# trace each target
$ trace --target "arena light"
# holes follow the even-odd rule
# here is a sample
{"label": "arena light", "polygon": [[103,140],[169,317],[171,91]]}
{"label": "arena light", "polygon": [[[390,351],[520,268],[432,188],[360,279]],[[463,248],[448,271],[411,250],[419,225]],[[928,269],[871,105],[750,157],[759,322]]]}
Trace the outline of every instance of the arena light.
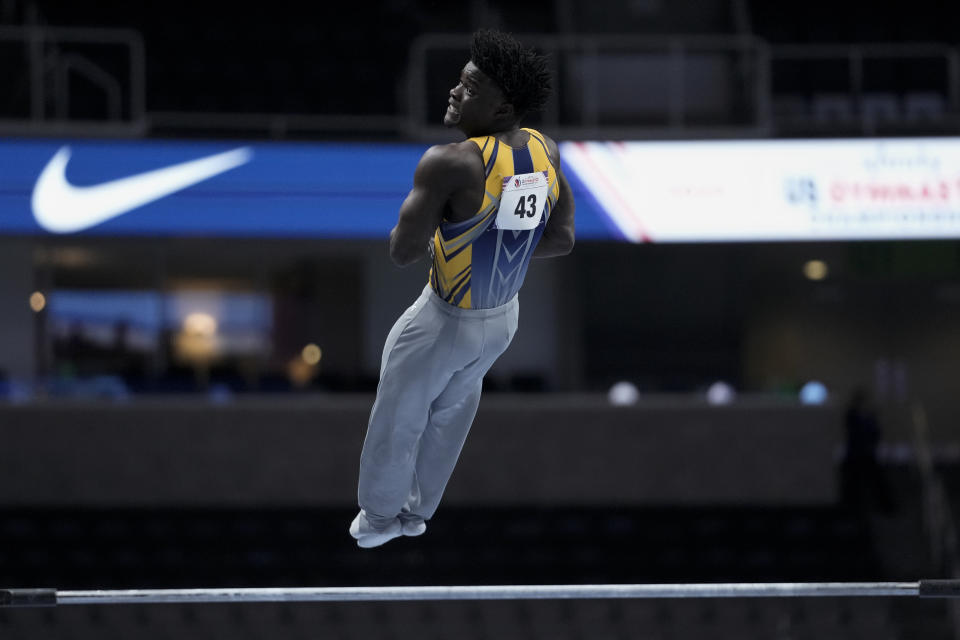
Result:
{"label": "arena light", "polygon": [[706,396],[708,404],[716,406],[723,405],[730,405],[735,399],[736,393],[733,387],[729,384],[723,381],[717,381],[710,386],[707,391]]}
{"label": "arena light", "polygon": [[189,313],[184,319],[183,324],[183,329],[184,333],[194,336],[211,337],[217,332],[217,320],[211,314],[200,312]]}
{"label": "arena light", "polygon": [[829,274],[828,264],[821,260],[810,260],[805,263],[803,267],[803,273],[808,280],[819,281],[824,280]]}
{"label": "arena light", "polygon": [[42,312],[46,305],[46,297],[41,291],[34,291],[29,298],[29,304],[31,309],[36,313]]}
{"label": "arena light", "polygon": [[801,388],[799,395],[800,402],[805,405],[821,405],[827,402],[829,395],[827,388],[824,384],[816,380],[812,380],[804,384]]}
{"label": "arena light", "polygon": [[628,406],[636,404],[639,399],[639,390],[634,384],[628,381],[621,381],[614,384],[608,392],[608,400],[611,405],[618,406]]}
{"label": "arena light", "polygon": [[301,359],[308,365],[313,366],[318,365],[322,358],[322,351],[319,346],[314,343],[309,343],[301,350]]}

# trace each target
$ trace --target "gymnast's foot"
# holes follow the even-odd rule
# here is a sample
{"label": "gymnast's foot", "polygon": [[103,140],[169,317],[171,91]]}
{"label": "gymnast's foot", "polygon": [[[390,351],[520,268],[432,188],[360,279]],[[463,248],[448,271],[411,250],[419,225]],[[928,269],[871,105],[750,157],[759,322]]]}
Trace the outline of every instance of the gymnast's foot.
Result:
{"label": "gymnast's foot", "polygon": [[364,511],[360,510],[352,522],[349,529],[350,535],[357,540],[357,545],[362,548],[370,548],[379,546],[394,538],[403,535],[401,522],[395,518],[383,527],[376,527],[368,520]]}
{"label": "gymnast's foot", "polygon": [[402,525],[402,535],[412,537],[422,535],[426,530],[426,524],[423,517],[404,511],[397,515]]}

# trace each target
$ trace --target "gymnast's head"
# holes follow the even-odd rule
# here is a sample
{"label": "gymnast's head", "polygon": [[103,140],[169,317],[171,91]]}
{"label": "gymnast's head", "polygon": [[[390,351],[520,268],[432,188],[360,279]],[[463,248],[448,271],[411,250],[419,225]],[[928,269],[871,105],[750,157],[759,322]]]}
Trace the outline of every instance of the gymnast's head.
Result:
{"label": "gymnast's head", "polygon": [[520,43],[511,35],[499,31],[483,29],[474,33],[471,45],[470,59],[461,71],[459,82],[449,93],[448,107],[444,117],[444,125],[459,129],[469,137],[492,134],[516,127],[523,117],[544,107],[551,91],[551,80],[546,56]]}

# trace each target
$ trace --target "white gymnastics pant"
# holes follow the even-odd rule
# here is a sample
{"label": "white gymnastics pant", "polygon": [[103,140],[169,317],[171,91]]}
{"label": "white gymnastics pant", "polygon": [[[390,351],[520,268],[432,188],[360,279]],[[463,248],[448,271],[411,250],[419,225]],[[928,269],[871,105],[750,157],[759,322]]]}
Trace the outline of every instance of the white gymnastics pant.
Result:
{"label": "white gymnastics pant", "polygon": [[396,322],[386,340],[381,363],[380,380],[361,456],[358,495],[359,505],[374,526],[384,526],[403,511],[428,519],[434,514],[457,461],[477,410],[484,375],[509,345],[517,329],[519,304],[516,296],[504,305],[489,309],[461,309],[444,302],[428,285],[418,299]]}

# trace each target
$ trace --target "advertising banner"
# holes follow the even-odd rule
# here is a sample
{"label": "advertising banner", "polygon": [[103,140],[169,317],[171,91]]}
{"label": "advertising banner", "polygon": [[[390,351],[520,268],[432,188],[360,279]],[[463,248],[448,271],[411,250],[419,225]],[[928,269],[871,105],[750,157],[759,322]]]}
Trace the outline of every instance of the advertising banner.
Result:
{"label": "advertising banner", "polygon": [[936,238],[960,237],[960,139],[886,139],[874,140],[733,141],[713,142],[576,142],[562,144],[562,156],[566,171],[576,176],[598,208],[622,238],[635,242],[809,241],[832,240]]}
{"label": "advertising banner", "polygon": [[[0,142],[0,234],[199,236],[386,238],[396,222],[398,211],[411,186],[415,168],[427,145],[406,144],[331,144],[281,143],[234,144],[221,142],[5,140]],[[577,214],[580,238],[610,238],[610,222],[587,206]]]}
{"label": "advertising banner", "polygon": [[[562,164],[577,200],[577,238],[638,242],[725,242],[948,238],[960,237],[960,138],[674,142],[561,142]],[[0,234],[37,234],[386,238],[412,182],[413,171],[426,146],[407,144],[336,144],[115,141],[0,140]]]}

